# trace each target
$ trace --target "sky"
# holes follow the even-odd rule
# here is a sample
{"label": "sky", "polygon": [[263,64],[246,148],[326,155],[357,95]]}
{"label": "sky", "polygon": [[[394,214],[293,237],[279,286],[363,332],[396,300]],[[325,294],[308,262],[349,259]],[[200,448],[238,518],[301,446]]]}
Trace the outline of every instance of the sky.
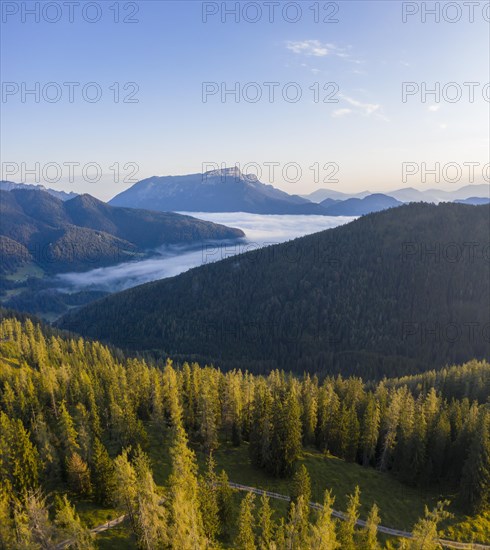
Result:
{"label": "sky", "polygon": [[[344,1],[336,2],[238,2],[160,1],[40,2],[3,0],[0,43],[1,104],[0,148],[2,179],[25,183],[41,183],[53,188],[88,193],[106,200],[140,180],[153,175],[186,174],[235,165],[290,193],[305,194],[321,187],[345,192],[382,191],[404,187],[454,189],[466,184],[488,182],[489,138],[490,24],[488,2],[475,2],[472,7],[455,2]],[[424,93],[424,88],[440,90],[439,96]]]}

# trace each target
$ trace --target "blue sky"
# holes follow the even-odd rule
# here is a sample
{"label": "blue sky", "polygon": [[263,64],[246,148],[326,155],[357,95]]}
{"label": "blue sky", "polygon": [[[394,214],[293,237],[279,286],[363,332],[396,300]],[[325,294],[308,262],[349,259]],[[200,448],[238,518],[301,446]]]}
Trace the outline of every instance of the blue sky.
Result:
{"label": "blue sky", "polygon": [[[475,183],[484,183],[482,168],[489,160],[489,102],[483,98],[483,88],[489,81],[490,26],[482,12],[485,2],[476,7],[472,24],[465,9],[457,22],[449,23],[455,12],[442,10],[439,24],[429,14],[424,22],[422,6],[434,7],[435,2],[418,3],[355,1],[338,2],[337,23],[315,22],[311,6],[320,5],[322,19],[332,12],[323,10],[324,2],[297,2],[303,12],[296,23],[282,16],[285,1],[275,8],[273,23],[268,21],[267,6],[262,3],[263,16],[254,24],[254,3],[240,2],[251,5],[236,23],[231,15],[222,23],[222,2],[170,1],[119,2],[120,16],[129,18],[135,4],[137,23],[114,22],[113,1],[93,2],[87,17],[94,18],[98,8],[102,19],[91,24],[82,18],[80,1],[71,24],[66,6],[60,1],[61,21],[50,23],[44,19],[57,16],[53,8],[36,22],[33,16],[23,16],[22,11],[44,2],[3,2],[1,33],[1,64],[2,92],[1,155],[5,176],[14,181],[41,182],[55,188],[88,192],[105,200],[131,184],[123,181],[137,167],[133,181],[149,176],[200,172],[204,164],[246,165],[253,162],[262,180],[293,193],[304,194],[323,186],[341,191],[382,190],[411,186],[421,188],[456,188],[468,183],[469,172],[462,163],[475,162]],[[402,181],[402,164],[408,162],[433,168],[436,162],[461,164],[462,176],[449,181],[442,170],[439,184],[429,176],[424,182],[419,171]],[[203,82],[212,89],[257,83],[247,88],[250,95],[260,89],[263,98],[255,104],[240,97],[237,104],[230,95],[224,103],[218,93],[202,100]],[[457,83],[437,100],[414,92],[402,103],[403,82],[414,82],[416,87]],[[74,181],[70,184],[66,165],[59,181],[45,181],[42,171],[50,163],[80,163],[74,167]],[[131,81],[137,84],[136,103],[115,102],[113,84],[118,82],[122,98],[135,87],[122,88]],[[95,82],[103,97],[94,104],[83,99],[80,89],[88,82]],[[42,89],[49,82],[55,82],[62,91],[61,100],[50,103],[43,98]],[[85,180],[80,169],[90,163],[98,165],[103,174],[99,182],[86,181],[95,174],[88,166]],[[21,87],[33,88],[38,81],[41,91],[39,103],[31,94],[21,101]],[[285,102],[281,93],[290,82],[289,92],[302,91],[300,101]],[[320,87],[322,101],[329,92],[338,103],[314,102],[315,85]],[[39,163],[41,177],[21,173],[22,163],[29,170]],[[268,102],[266,82],[276,82],[274,102]],[[69,100],[66,82],[78,82],[72,104]],[[459,88],[464,96],[453,104],[445,99]],[[475,82],[475,100],[470,103],[467,82]],[[403,9],[419,11],[402,22]],[[119,163],[119,182],[114,181],[115,163]],[[53,168],[45,172],[54,180],[58,177]],[[207,22],[203,22],[203,9],[210,11]],[[269,163],[278,163],[272,178]],[[294,18],[294,5],[285,16]],[[321,89],[325,83],[333,83],[326,92]],[[320,170],[309,169],[317,162]],[[55,94],[55,86],[45,92]]]}

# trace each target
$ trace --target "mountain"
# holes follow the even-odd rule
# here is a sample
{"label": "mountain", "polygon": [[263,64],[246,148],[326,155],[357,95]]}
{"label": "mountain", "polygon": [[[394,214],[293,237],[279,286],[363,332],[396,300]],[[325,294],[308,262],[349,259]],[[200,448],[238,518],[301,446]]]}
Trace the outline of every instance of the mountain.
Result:
{"label": "mountain", "polygon": [[[490,197],[490,184],[471,184],[463,187],[454,191],[449,191],[438,189],[419,190],[412,187],[403,188],[385,192],[384,194],[404,203],[417,202],[431,202],[435,203],[444,202],[451,202],[466,199],[472,197]],[[348,194],[326,189],[320,189],[302,197],[320,203],[328,198],[336,200],[345,200],[353,198],[364,198],[373,193],[366,191],[356,194]]]}
{"label": "mountain", "polygon": [[453,202],[464,204],[478,205],[482,205],[490,203],[490,198],[482,197],[468,197],[470,198],[455,201]]}
{"label": "mountain", "polygon": [[358,193],[349,194],[329,189],[319,189],[307,195],[302,195],[302,197],[310,201],[315,203],[319,203],[323,202],[327,199],[338,200],[346,200],[350,198],[364,198],[372,193],[369,191],[365,191]]}
{"label": "mountain", "polygon": [[[484,333],[490,321],[490,265],[484,254],[490,228],[490,207],[443,203],[439,205],[415,203],[361,217],[346,225],[193,269],[176,277],[143,285],[103,299],[63,317],[60,327],[135,350],[149,350],[214,363],[227,368],[239,367],[258,372],[279,368],[295,371],[361,373],[367,378],[417,372],[451,363],[490,356],[490,342]],[[468,250],[467,243],[482,243]]]}
{"label": "mountain", "polygon": [[244,175],[236,168],[231,168],[188,175],[159,177],[155,176],[138,182],[109,201],[109,205],[151,209],[162,211],[227,212],[241,211],[259,214],[323,214],[322,207],[296,195],[290,195],[270,185],[263,184],[254,175]]}
{"label": "mountain", "polygon": [[83,269],[122,262],[146,251],[164,245],[197,243],[206,240],[236,239],[245,236],[241,230],[173,213],[165,213],[134,209],[112,207],[88,195],[79,195],[67,201],[60,200],[46,192],[18,189],[10,191],[0,191],[0,248],[5,255],[5,266],[15,266],[33,260],[49,272]]}
{"label": "mountain", "polygon": [[407,203],[414,202],[440,202],[437,200],[435,200],[435,196],[419,190],[410,187],[387,192],[385,194],[401,202]]}
{"label": "mountain", "polygon": [[356,198],[349,199],[332,204],[332,199],[327,199],[321,202],[320,206],[324,207],[326,215],[335,216],[360,216],[398,206],[400,206],[402,203],[391,197],[383,194],[371,194],[362,199]]}
{"label": "mountain", "polygon": [[0,190],[6,191],[10,191],[15,189],[19,189],[39,191],[44,191],[57,198],[64,201],[69,200],[77,196],[77,194],[73,192],[68,193],[63,191],[58,191],[53,189],[47,188],[43,185],[24,184],[1,180],[0,183]]}

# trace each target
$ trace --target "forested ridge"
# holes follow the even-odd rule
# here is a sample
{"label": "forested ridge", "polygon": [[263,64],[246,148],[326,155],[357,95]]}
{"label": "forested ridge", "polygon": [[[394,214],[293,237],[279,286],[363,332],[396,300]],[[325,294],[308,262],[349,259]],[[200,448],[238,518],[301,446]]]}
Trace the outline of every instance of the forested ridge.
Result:
{"label": "forested ridge", "polygon": [[[54,541],[71,540],[75,548],[91,549],[97,544],[72,505],[82,497],[103,505],[110,503],[128,515],[128,525],[139,548],[152,549],[219,548],[223,546],[244,549],[381,549],[376,530],[383,512],[374,506],[368,514],[366,529],[355,528],[362,496],[354,486],[348,500],[347,521],[339,523],[330,515],[334,504],[332,493],[326,490],[323,509],[318,513],[308,509],[312,482],[306,468],[297,466],[304,449],[317,448],[348,461],[395,476],[408,486],[434,486],[441,495],[451,494],[456,504],[468,514],[488,513],[490,502],[490,410],[486,396],[490,395],[489,363],[476,361],[447,370],[460,383],[433,386],[434,372],[411,379],[364,383],[360,378],[297,376],[276,370],[264,377],[237,370],[225,372],[195,364],[149,363],[122,354],[99,343],[71,337],[32,322],[28,317],[16,318],[4,312],[0,324],[0,545],[6,548],[53,548]],[[286,517],[277,517],[265,495],[257,499],[250,493],[238,501],[229,486],[226,472],[217,472],[212,455],[224,444],[248,448],[252,463],[270,476],[291,478],[291,502]],[[396,547],[427,550],[436,548],[437,524],[448,516],[442,501],[413,527],[414,540],[402,542]],[[150,436],[158,439],[162,453],[168,453],[171,470],[163,486],[157,485],[147,449]],[[196,452],[208,455],[206,471],[197,471]]]}
{"label": "forested ridge", "polygon": [[235,239],[245,236],[241,230],[170,212],[159,212],[137,209],[112,207],[87,194],[82,195],[63,201],[42,190],[16,189],[10,191],[0,191],[0,274],[10,273],[22,264],[33,262],[50,273],[81,270],[128,261],[136,255],[163,245],[200,243],[206,240]]}
{"label": "forested ridge", "polygon": [[64,328],[130,349],[162,352],[176,358],[210,362],[225,368],[241,368],[263,373],[278,368],[299,372],[356,374],[366,379],[405,375],[490,356],[490,207],[449,204],[432,205],[416,203],[363,217],[347,225],[196,268],[176,277],[143,285],[106,298],[66,315],[59,324]]}

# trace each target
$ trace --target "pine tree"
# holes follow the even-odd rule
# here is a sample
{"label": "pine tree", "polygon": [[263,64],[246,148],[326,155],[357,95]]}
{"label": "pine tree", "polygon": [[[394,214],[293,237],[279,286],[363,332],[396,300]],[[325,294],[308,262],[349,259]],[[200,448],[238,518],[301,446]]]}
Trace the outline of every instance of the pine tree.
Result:
{"label": "pine tree", "polygon": [[335,522],[332,517],[332,513],[334,502],[334,498],[330,491],[325,491],[323,506],[316,522],[311,528],[310,547],[316,550],[335,550],[341,546],[337,541],[335,526]]}
{"label": "pine tree", "polygon": [[94,536],[88,528],[84,527],[75,509],[70,503],[66,495],[63,495],[60,499],[58,505],[58,509],[56,513],[55,524],[58,530],[58,535],[62,535],[63,539],[72,541],[69,547],[78,550],[91,550],[96,548],[94,541]]}
{"label": "pine tree", "polygon": [[237,549],[242,550],[255,550],[256,548],[254,534],[254,520],[253,516],[254,504],[254,494],[249,492],[242,500],[239,513],[237,543]]}

